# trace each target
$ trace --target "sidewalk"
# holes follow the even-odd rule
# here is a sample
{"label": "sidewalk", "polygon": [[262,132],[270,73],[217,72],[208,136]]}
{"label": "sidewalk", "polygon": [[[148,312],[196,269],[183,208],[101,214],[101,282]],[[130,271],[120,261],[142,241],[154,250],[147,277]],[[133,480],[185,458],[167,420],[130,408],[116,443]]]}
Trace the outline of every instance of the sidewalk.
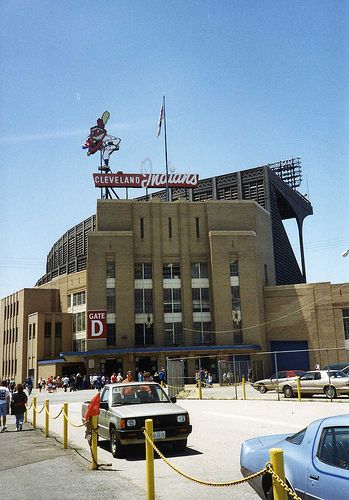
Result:
{"label": "sidewalk", "polygon": [[[30,424],[24,424],[23,432],[15,432],[14,417],[8,416],[8,430],[0,435],[1,458],[0,463],[0,483],[4,488],[4,497],[8,500],[13,500],[34,498],[38,500],[47,500],[47,498],[54,500],[84,498],[104,499],[108,497],[124,500],[145,498],[145,491],[141,489],[131,482],[121,477],[115,467],[116,466],[95,471],[90,470],[90,463],[78,454],[79,450],[75,451],[71,449],[63,450],[61,445],[53,438],[45,438],[41,430],[34,430]],[[81,450],[83,456],[87,450]]]}

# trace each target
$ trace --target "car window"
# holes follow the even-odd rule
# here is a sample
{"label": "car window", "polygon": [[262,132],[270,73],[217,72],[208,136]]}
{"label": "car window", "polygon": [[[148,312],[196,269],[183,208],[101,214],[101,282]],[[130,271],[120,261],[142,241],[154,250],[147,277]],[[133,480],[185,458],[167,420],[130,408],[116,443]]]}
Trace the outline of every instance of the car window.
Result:
{"label": "car window", "polygon": [[313,372],[310,372],[306,373],[299,378],[302,380],[314,380],[315,376],[315,373]]}
{"label": "car window", "polygon": [[334,427],[324,428],[321,438],[317,454],[319,460],[329,465],[349,470],[349,426],[344,426],[342,427]]}
{"label": "car window", "polygon": [[101,396],[101,401],[104,402],[109,400],[109,387],[106,387],[103,392]]}
{"label": "car window", "polygon": [[307,428],[306,428],[302,430],[293,435],[286,438],[287,441],[297,445],[300,445],[302,442],[304,438]]}
{"label": "car window", "polygon": [[128,384],[120,384],[120,386],[114,387],[112,389],[112,405],[125,405],[143,404],[163,402],[169,403],[170,401],[167,395],[159,385],[155,384],[148,384],[145,381],[142,385]]}
{"label": "car window", "polygon": [[346,379],[347,375],[341,371],[336,371],[332,372],[331,370],[330,375],[331,377],[336,378],[341,378],[345,377]]}
{"label": "car window", "polygon": [[320,380],[321,378],[321,373],[319,372],[315,372],[314,376],[314,380]]}

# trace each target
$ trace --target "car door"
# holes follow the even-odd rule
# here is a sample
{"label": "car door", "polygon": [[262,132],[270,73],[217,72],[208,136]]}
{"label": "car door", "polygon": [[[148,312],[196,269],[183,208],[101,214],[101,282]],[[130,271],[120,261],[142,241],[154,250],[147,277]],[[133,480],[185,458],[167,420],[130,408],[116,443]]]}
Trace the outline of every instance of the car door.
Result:
{"label": "car door", "polygon": [[109,436],[109,429],[107,423],[107,416],[110,390],[108,386],[106,386],[103,391],[101,395],[101,403],[98,423],[99,425],[99,432],[102,437],[108,438]]}
{"label": "car door", "polygon": [[314,382],[316,375],[319,372],[306,372],[305,374],[300,377],[300,379],[301,393],[306,394],[312,394],[314,391]]}
{"label": "car door", "polygon": [[326,423],[320,425],[313,447],[312,460],[308,468],[306,484],[307,499],[311,500],[316,499],[335,500],[347,500],[349,497],[348,493],[349,477],[349,426],[326,427]]}

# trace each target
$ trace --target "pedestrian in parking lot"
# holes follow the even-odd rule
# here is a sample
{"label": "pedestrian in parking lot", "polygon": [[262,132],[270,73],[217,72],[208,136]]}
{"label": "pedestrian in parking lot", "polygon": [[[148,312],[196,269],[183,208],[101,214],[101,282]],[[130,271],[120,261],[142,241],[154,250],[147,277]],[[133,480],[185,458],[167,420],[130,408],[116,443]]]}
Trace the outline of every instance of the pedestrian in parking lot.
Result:
{"label": "pedestrian in parking lot", "polygon": [[24,414],[26,410],[26,404],[28,399],[26,394],[24,391],[22,384],[17,384],[16,391],[12,396],[11,407],[11,412],[16,418],[16,431],[21,431],[23,426]]}
{"label": "pedestrian in parking lot", "polygon": [[[10,392],[7,386],[7,381],[2,381],[0,385],[0,432],[4,432],[7,430],[6,421],[6,417],[9,412],[10,398]],[[2,421],[2,427],[1,424],[1,419]]]}

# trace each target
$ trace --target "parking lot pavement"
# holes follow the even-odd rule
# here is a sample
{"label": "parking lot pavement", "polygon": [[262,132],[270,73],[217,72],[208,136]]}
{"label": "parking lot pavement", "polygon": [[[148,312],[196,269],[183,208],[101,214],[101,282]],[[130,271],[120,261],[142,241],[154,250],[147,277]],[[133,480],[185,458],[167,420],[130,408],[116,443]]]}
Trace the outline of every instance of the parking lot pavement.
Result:
{"label": "parking lot pavement", "polygon": [[116,497],[121,500],[138,499],[144,499],[144,491],[127,479],[121,477],[113,467],[111,471],[90,471],[88,462],[79,456],[77,452],[71,449],[63,450],[54,438],[45,438],[41,430],[34,430],[30,424],[25,424],[22,432],[15,432],[14,417],[9,416],[8,421],[8,430],[0,435],[1,458],[0,463],[0,481],[3,498],[14,500],[33,498],[37,500],[55,500],[85,498],[103,499]]}

